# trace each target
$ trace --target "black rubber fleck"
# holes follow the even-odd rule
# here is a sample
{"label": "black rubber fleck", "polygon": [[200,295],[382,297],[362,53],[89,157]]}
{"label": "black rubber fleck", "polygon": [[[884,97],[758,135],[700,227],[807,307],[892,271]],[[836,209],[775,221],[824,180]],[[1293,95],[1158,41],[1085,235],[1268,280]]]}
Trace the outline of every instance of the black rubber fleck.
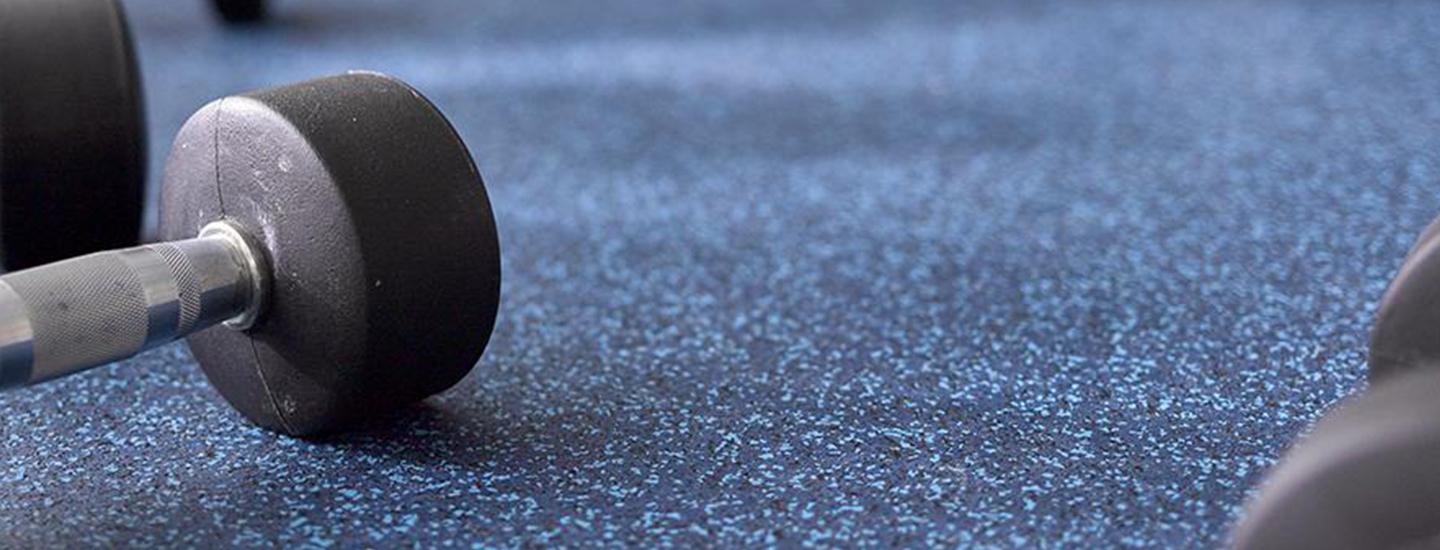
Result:
{"label": "black rubber fleck", "polygon": [[167,164],[161,210],[163,238],[193,238],[204,224],[224,218],[235,222],[264,244],[273,273],[272,293],[258,325],[244,333],[218,326],[190,337],[190,348],[211,381],[230,403],[258,425],[293,435],[320,434],[440,392],[458,382],[478,361],[488,341],[499,303],[500,255],[494,220],[481,178],[463,142],[435,107],[412,88],[390,77],[369,73],[352,73],[221,99],[197,112],[180,131]]}
{"label": "black rubber fleck", "polygon": [[100,250],[134,245],[139,237],[143,206],[146,151],[140,80],[122,9],[115,0],[6,0],[0,3],[0,264],[12,271]]}

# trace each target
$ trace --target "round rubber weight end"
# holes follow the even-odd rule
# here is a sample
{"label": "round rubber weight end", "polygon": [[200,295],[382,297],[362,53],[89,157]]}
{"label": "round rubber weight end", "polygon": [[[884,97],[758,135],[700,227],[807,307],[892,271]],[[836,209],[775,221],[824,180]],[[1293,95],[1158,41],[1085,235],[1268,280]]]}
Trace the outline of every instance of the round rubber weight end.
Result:
{"label": "round rubber weight end", "polygon": [[211,221],[230,219],[262,243],[274,274],[270,299],[257,325],[243,333],[218,326],[192,336],[189,346],[212,383],[233,406],[257,424],[292,435],[319,434],[440,392],[462,379],[478,361],[489,339],[499,302],[500,256],[495,224],[481,177],[464,144],[444,117],[414,89],[390,77],[372,73],[353,73],[220,99],[197,112],[180,131],[167,165],[161,206],[162,232],[166,239],[190,238]]}

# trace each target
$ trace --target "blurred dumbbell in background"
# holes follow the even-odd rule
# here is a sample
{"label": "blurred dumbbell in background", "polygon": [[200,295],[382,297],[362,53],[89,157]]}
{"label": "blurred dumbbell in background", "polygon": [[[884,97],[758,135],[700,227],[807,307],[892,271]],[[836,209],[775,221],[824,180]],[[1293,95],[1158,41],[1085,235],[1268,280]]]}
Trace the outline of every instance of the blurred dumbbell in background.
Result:
{"label": "blurred dumbbell in background", "polygon": [[0,0],[0,266],[14,270],[98,250],[134,244],[139,238],[144,192],[146,144],[140,76],[122,8],[115,0]]}
{"label": "blurred dumbbell in background", "polygon": [[[136,244],[143,219],[147,149],[141,77],[122,6],[117,0],[0,0],[0,268],[15,270],[99,250]],[[217,13],[227,22],[253,22],[264,18],[268,7],[265,0],[212,0]]]}
{"label": "blurred dumbbell in background", "polygon": [[258,21],[264,18],[267,12],[267,0],[213,0],[218,13],[225,21],[233,23],[244,23]]}

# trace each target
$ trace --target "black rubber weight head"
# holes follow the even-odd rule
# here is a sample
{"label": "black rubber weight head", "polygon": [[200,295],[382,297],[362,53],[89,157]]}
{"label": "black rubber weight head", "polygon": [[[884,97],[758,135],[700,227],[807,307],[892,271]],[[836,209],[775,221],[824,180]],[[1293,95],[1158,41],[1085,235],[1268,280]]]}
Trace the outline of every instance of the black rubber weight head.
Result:
{"label": "black rubber weight head", "polygon": [[145,141],[139,76],[121,7],[112,0],[0,0],[0,264],[9,269],[19,269],[99,250],[133,245],[138,239],[143,205]]}
{"label": "black rubber weight head", "polygon": [[265,18],[267,10],[267,2],[263,0],[213,0],[216,8],[223,20],[233,23],[245,23],[258,21]]}
{"label": "black rubber weight head", "polygon": [[170,239],[192,238],[210,221],[230,219],[263,244],[274,275],[270,297],[258,325],[244,333],[218,326],[190,337],[190,348],[213,384],[233,406],[259,425],[293,435],[318,434],[431,395],[454,385],[476,364],[489,339],[499,302],[500,256],[494,220],[479,173],[458,135],[433,105],[408,86],[388,76],[354,73],[221,99],[195,113],[178,134],[166,170],[161,209],[163,237]]}
{"label": "black rubber weight head", "polygon": [[1272,471],[1232,536],[1238,549],[1429,548],[1440,536],[1440,451],[1440,391],[1440,372],[1426,370],[1390,376],[1365,394],[1348,400],[1318,423],[1312,433],[1299,442]]}
{"label": "black rubber weight head", "polygon": [[1371,336],[1369,362],[1371,381],[1377,381],[1404,371],[1420,368],[1440,368],[1440,220],[1436,220],[1425,230],[1412,248],[1381,301]]}

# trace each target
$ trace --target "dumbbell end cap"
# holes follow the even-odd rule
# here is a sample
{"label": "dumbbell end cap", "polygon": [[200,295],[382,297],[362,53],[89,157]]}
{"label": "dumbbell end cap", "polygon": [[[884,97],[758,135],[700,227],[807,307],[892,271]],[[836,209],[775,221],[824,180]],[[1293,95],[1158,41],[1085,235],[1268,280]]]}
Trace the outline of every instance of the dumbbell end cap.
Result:
{"label": "dumbbell end cap", "polygon": [[351,73],[217,100],[196,113],[179,132],[167,164],[161,206],[161,232],[166,239],[190,237],[207,224],[223,219],[237,224],[263,251],[271,276],[263,313],[244,333],[219,326],[190,336],[190,348],[213,385],[239,411],[259,425],[296,436],[331,432],[359,419],[388,411],[444,390],[458,382],[475,366],[488,341],[499,303],[500,255],[494,220],[482,180],[463,142],[438,110],[418,92],[394,78],[373,73]]}

